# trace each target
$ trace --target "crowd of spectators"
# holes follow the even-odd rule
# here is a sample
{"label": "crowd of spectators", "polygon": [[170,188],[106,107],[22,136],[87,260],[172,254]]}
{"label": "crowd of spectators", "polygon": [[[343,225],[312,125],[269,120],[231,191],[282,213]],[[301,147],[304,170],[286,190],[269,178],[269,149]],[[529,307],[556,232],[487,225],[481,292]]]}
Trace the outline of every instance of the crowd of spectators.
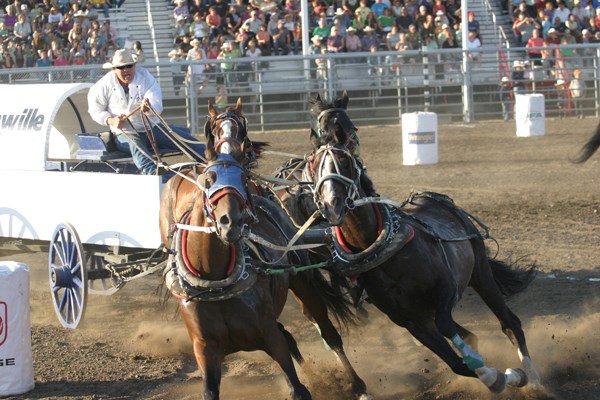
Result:
{"label": "crowd of spectators", "polygon": [[[518,1],[508,0],[505,6],[513,21],[513,30],[519,47],[527,48],[527,58],[533,66],[543,66],[546,75],[552,75],[556,62],[566,64],[560,68],[572,71],[575,69],[591,65],[590,49],[585,49],[558,47],[562,45],[588,44],[600,42],[600,8],[597,0],[552,0]],[[555,50],[560,48],[559,60]]]}
{"label": "crowd of spectators", "polygon": [[[309,28],[310,54],[339,53],[418,50],[427,47],[431,49],[444,48],[459,48],[461,41],[461,17],[460,0],[309,0],[308,18]],[[173,30],[173,50],[168,54],[176,72],[178,60],[215,60],[205,65],[205,71],[217,71],[228,68],[228,63],[222,61],[235,57],[253,57],[277,55],[300,54],[302,46],[302,26],[299,0],[234,0],[233,4],[225,0],[174,0],[173,16],[175,23]],[[481,47],[479,24],[473,13],[469,13],[468,27],[470,48]],[[253,62],[254,67],[264,69],[267,65],[262,62]],[[474,61],[479,59],[478,53],[473,53]]]}
{"label": "crowd of spectators", "polygon": [[113,5],[107,0],[14,0],[0,1],[5,13],[0,19],[0,68],[6,69],[76,65],[95,64],[102,64],[113,51],[119,47],[117,30],[112,26],[109,17],[109,7],[121,7],[125,0],[120,0]]}

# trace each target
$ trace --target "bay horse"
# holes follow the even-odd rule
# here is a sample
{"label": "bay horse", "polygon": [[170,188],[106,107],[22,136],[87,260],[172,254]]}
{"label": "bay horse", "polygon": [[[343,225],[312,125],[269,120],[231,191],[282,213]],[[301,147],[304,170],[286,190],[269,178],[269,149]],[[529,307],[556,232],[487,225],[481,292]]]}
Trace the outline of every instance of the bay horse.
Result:
{"label": "bay horse", "polygon": [[[317,120],[317,130],[311,129],[310,139],[313,150],[303,171],[303,181],[313,181],[314,204],[330,224],[334,226],[334,255],[349,260],[357,260],[355,253],[362,254],[377,246],[385,220],[389,221],[402,239],[392,252],[385,239],[381,245],[386,255],[365,260],[365,269],[358,262],[350,263],[346,273],[341,267],[336,272],[347,276],[359,274],[357,281],[359,286],[365,290],[371,303],[390,318],[396,324],[407,329],[411,335],[442,359],[456,374],[480,379],[491,392],[501,393],[507,385],[527,388],[533,394],[540,397],[547,396],[531,359],[520,320],[506,305],[504,297],[524,291],[536,274],[534,266],[520,268],[488,257],[484,241],[488,229],[472,215],[456,206],[448,196],[432,193],[413,195],[399,207],[389,208],[376,196],[374,186],[357,155],[358,141],[355,128],[347,114],[348,95],[344,94],[330,103],[322,100],[318,95],[310,101],[312,114]],[[483,357],[477,352],[477,337],[453,320],[452,312],[467,286],[472,287],[499,320],[502,330],[516,347],[524,369],[507,369],[505,373],[485,365]],[[359,201],[369,196],[375,204]],[[485,227],[485,235],[479,231],[478,227]]]}
{"label": "bay horse", "polygon": [[[341,325],[347,326],[354,324],[355,320],[349,307],[343,298],[340,286],[327,284],[321,272],[317,269],[313,269],[293,274],[289,278],[289,289],[300,306],[304,316],[316,326],[319,334],[329,349],[333,350],[341,364],[346,378],[350,383],[351,390],[355,398],[362,400],[370,399],[365,383],[357,374],[347,356],[344,349],[342,337],[329,317],[330,312]],[[207,141],[215,143],[214,147],[217,152],[244,157],[239,161],[248,169],[256,168],[257,162],[268,143],[253,141],[249,139],[246,119],[243,115],[243,105],[240,97],[234,106],[230,106],[220,112],[208,101],[208,117],[204,131]],[[284,211],[276,200],[271,197],[271,192],[263,188],[260,183],[255,180],[250,180],[248,187],[254,198],[259,196],[263,202],[269,202],[272,208],[277,209],[278,219],[291,223],[289,217]],[[304,263],[310,266],[311,262],[305,259]],[[304,257],[308,254],[303,252]]]}
{"label": "bay horse", "polygon": [[[315,320],[324,332],[323,336],[333,349],[341,349],[341,359],[345,358],[339,334],[328,317],[329,310],[340,323],[352,323],[352,314],[343,300],[316,270],[293,274],[286,272],[285,267],[310,264],[304,252],[296,251],[287,253],[251,243],[244,239],[244,233],[247,229],[277,245],[284,246],[297,231],[280,206],[266,198],[251,195],[247,185],[247,169],[243,166],[247,153],[245,144],[233,147],[229,153],[216,153],[214,135],[208,135],[206,150],[208,167],[175,176],[167,182],[163,191],[160,208],[160,229],[162,242],[172,250],[172,263],[165,273],[166,285],[179,300],[179,308],[192,342],[195,359],[204,376],[203,385],[203,396],[205,400],[220,399],[221,366],[226,355],[240,351],[264,350],[279,365],[286,378],[292,400],[311,400],[310,392],[299,380],[291,357],[302,364],[303,358],[293,337],[277,320],[283,310],[289,288],[302,301],[303,311]],[[369,399],[364,382],[356,375],[346,358],[347,372],[351,378],[353,391],[358,398]],[[270,273],[263,267],[272,262],[284,273]]]}

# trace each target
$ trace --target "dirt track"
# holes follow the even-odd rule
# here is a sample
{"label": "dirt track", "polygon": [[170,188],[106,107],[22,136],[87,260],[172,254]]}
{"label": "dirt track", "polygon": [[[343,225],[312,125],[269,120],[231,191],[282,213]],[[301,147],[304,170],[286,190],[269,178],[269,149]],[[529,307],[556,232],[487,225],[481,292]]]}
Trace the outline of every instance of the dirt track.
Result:
{"label": "dirt track", "polygon": [[[596,127],[597,120],[547,120],[545,137],[516,138],[514,122],[439,126],[439,164],[403,167],[400,127],[360,127],[361,153],[380,194],[402,201],[413,190],[432,190],[450,195],[458,204],[480,217],[499,243],[499,258],[527,256],[538,264],[540,274],[528,290],[508,303],[523,322],[532,356],[546,386],[559,398],[567,400],[600,400],[600,281],[600,214],[600,153],[582,166],[568,162]],[[0,257],[30,264],[33,344],[36,389],[15,399],[198,399],[202,382],[191,356],[191,347],[182,322],[160,311],[155,290],[159,276],[134,281],[112,297],[92,297],[82,326],[73,332],[62,329],[54,316],[48,291],[46,254],[19,254]],[[492,397],[479,381],[457,377],[427,349],[416,346],[405,330],[392,324],[377,310],[369,306],[369,321],[344,337],[348,355],[376,399],[448,399],[459,400],[523,398],[516,389]],[[302,318],[291,298],[282,320],[298,341],[310,368],[299,373],[317,400],[351,399],[346,386],[341,381],[333,354],[325,351],[313,327]],[[222,399],[285,399],[287,394],[283,379],[272,362],[260,353],[243,353],[227,358],[222,386]],[[481,351],[489,365],[502,369],[520,366],[516,352],[499,329],[498,323],[472,292],[467,292],[456,313],[456,319],[479,336]],[[273,150],[302,154],[308,151],[308,130],[252,135],[253,139],[271,141]],[[262,163],[264,172],[271,172],[284,159],[269,155]]]}

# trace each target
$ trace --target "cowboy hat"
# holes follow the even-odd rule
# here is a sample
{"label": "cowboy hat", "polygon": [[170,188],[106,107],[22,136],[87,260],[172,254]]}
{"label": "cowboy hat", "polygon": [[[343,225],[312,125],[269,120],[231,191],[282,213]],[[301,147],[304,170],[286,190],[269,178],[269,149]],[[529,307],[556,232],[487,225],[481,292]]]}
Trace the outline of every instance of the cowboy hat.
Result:
{"label": "cowboy hat", "polygon": [[137,62],[137,56],[133,55],[129,49],[119,49],[115,51],[115,52],[113,57],[111,61],[103,64],[103,69],[109,69],[116,68],[124,66],[136,64]]}
{"label": "cowboy hat", "polygon": [[335,12],[335,15],[343,15],[345,13],[343,9],[341,8],[337,8]]}
{"label": "cowboy hat", "polygon": [[200,44],[200,41],[196,38],[195,38],[191,40],[190,43],[193,47],[193,45]]}
{"label": "cowboy hat", "polygon": [[221,49],[230,49],[232,48],[231,43],[226,41],[222,44]]}
{"label": "cowboy hat", "polygon": [[509,78],[505,76],[506,77],[502,77],[501,82],[506,83],[504,82],[509,82],[510,80]]}
{"label": "cowboy hat", "polygon": [[316,35],[312,37],[311,40],[313,43],[317,41],[321,41],[322,40],[321,36],[317,35]]}
{"label": "cowboy hat", "polygon": [[349,32],[356,32],[356,29],[354,27],[350,26],[351,27],[348,27],[346,31]]}
{"label": "cowboy hat", "polygon": [[366,27],[362,30],[365,32],[373,32],[373,28],[369,26]]}

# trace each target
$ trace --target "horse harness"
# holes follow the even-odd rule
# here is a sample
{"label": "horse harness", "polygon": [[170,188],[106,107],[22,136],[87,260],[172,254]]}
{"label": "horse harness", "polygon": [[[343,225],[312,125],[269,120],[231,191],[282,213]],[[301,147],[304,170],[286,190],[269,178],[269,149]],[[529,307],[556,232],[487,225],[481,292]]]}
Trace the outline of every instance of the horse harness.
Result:
{"label": "horse harness", "polygon": [[[344,247],[340,229],[334,230],[335,234],[330,249],[332,256],[331,266],[339,272],[346,276],[352,276],[363,273],[380,265],[389,259],[413,239],[415,228],[436,240],[440,246],[446,265],[450,267],[448,256],[442,243],[447,242],[489,238],[489,229],[475,217],[461,208],[457,207],[448,196],[432,192],[412,193],[408,199],[398,206],[391,208],[384,204],[380,204],[377,210],[381,219],[378,238],[370,247],[356,254]],[[344,201],[345,205],[351,210],[357,206],[357,199],[359,195],[360,178],[363,171],[362,165],[356,161],[355,157],[346,146],[329,144],[321,146],[310,159],[309,168],[305,169],[303,179],[310,179],[314,182],[315,175],[319,177],[313,189],[314,202],[320,210],[323,204],[319,195],[320,188],[326,180],[336,180],[346,186],[348,195]],[[469,231],[464,235],[457,235],[449,229],[439,226],[435,227],[426,221],[406,213],[401,209],[407,204],[414,204],[415,199],[424,197],[431,199],[448,209],[457,219],[463,222]],[[351,168],[352,174],[350,178],[341,174],[339,163],[335,156],[336,152],[347,156],[352,162]],[[326,159],[330,156],[335,172],[323,175]],[[324,153],[318,165],[313,164],[319,153]],[[478,230],[475,225],[483,229],[483,233]],[[379,202],[374,198],[374,203]]]}
{"label": "horse harness", "polygon": [[[309,180],[313,182],[316,174],[318,173],[319,178],[312,189],[314,201],[318,208],[321,209],[323,204],[319,194],[321,188],[324,183],[329,180],[333,180],[338,181],[347,187],[347,196],[344,200],[345,205],[350,209],[354,209],[354,201],[359,197],[359,188],[362,169],[353,155],[346,146],[329,144],[320,147],[309,159],[308,169],[304,169],[304,174],[309,174],[310,176],[303,175],[303,180]],[[351,168],[352,178],[348,178],[342,174],[338,160],[334,155],[335,151],[348,157],[352,164]],[[326,161],[329,155],[335,170],[335,172],[322,175],[326,168]],[[318,165],[315,165],[315,161],[322,152],[323,154]]]}

